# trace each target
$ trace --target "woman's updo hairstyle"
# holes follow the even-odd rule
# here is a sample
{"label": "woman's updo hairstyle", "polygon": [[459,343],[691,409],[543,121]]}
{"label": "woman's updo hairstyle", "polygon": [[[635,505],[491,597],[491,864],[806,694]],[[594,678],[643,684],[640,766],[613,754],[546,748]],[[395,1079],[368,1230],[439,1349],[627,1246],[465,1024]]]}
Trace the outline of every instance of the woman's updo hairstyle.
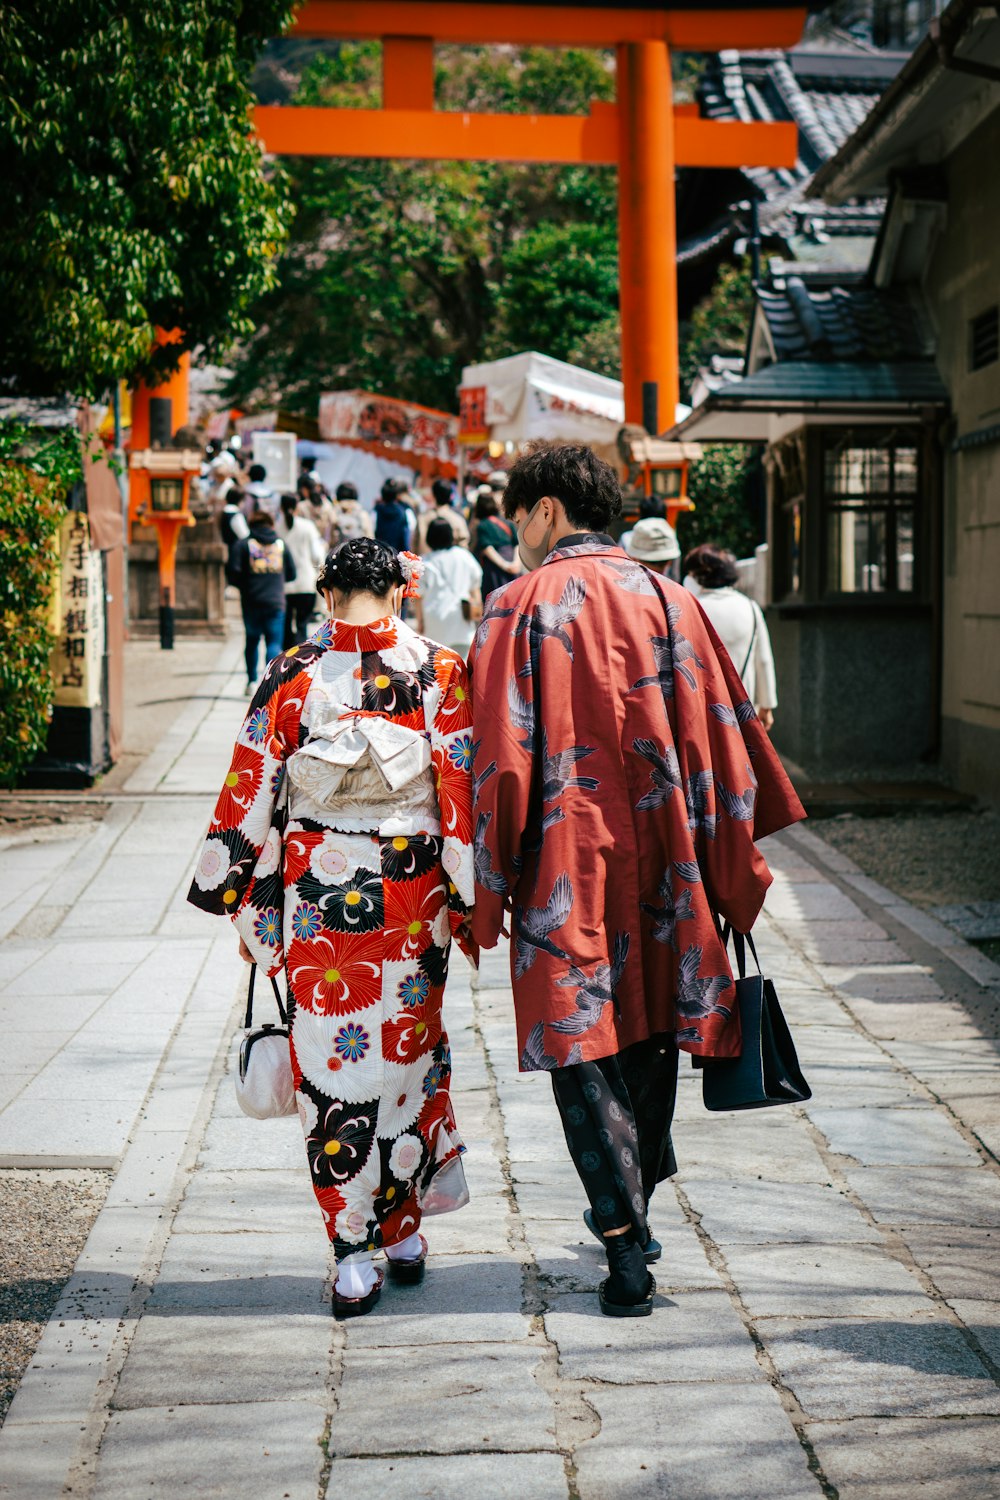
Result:
{"label": "woman's updo hairstyle", "polygon": [[711,589],[734,586],[739,581],[739,572],[734,555],[728,550],[709,544],[702,544],[689,552],[684,561],[684,572],[694,578],[702,588]]}
{"label": "woman's updo hairstyle", "polygon": [[342,542],[328,553],[317,579],[317,587],[323,591],[335,591],[340,594],[368,593],[378,598],[385,598],[394,588],[405,584],[404,573],[395,550],[383,542],[367,537],[359,537]]}

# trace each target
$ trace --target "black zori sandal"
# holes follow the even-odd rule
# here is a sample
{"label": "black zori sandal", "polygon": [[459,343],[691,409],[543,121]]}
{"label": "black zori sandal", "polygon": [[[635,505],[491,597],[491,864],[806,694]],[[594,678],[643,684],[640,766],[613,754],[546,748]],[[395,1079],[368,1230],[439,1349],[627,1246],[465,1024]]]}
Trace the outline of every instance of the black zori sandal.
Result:
{"label": "black zori sandal", "polygon": [[336,1318],[340,1319],[361,1316],[369,1312],[377,1303],[384,1285],[384,1273],[377,1268],[375,1284],[364,1296],[356,1298],[347,1297],[338,1293],[335,1285],[333,1291],[333,1311]]}
{"label": "black zori sandal", "polygon": [[653,1308],[653,1300],[657,1285],[651,1273],[648,1277],[648,1293],[642,1301],[635,1303],[621,1303],[611,1300],[607,1293],[612,1283],[611,1276],[600,1284],[598,1291],[601,1312],[608,1316],[619,1317],[643,1317],[651,1315]]}
{"label": "black zori sandal", "polygon": [[599,1300],[602,1312],[607,1316],[622,1317],[642,1317],[651,1315],[656,1287],[655,1280],[646,1269],[643,1253],[631,1232],[626,1235],[604,1236],[610,1274],[599,1286]]}
{"label": "black zori sandal", "polygon": [[[654,1238],[650,1232],[643,1248],[644,1259],[647,1264],[652,1264],[658,1261],[662,1255],[662,1244]],[[593,1210],[589,1208],[583,1212],[583,1218],[585,1225],[592,1235],[603,1245],[605,1237],[594,1219]]]}
{"label": "black zori sandal", "polygon": [[423,1281],[429,1245],[424,1237],[420,1235],[422,1249],[418,1256],[405,1259],[394,1259],[387,1254],[386,1258],[390,1280],[400,1284],[417,1284]]}

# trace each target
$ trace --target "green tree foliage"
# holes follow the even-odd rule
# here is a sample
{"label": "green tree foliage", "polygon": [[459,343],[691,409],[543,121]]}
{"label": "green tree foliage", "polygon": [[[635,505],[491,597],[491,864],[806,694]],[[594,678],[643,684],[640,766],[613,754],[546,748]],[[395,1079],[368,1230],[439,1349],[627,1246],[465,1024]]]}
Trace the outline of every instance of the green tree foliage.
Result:
{"label": "green tree foliage", "polygon": [[[356,386],[454,410],[462,365],[534,346],[563,357],[578,351],[591,331],[617,316],[616,177],[611,169],[438,162],[293,159],[286,163],[297,211],[292,235],[279,267],[280,283],[254,309],[258,329],[241,348],[228,394],[236,402],[281,403],[311,413],[322,390]],[[607,59],[598,53],[565,49],[439,49],[436,88],[439,108],[583,114],[592,100],[613,97],[614,79]],[[376,44],[355,44],[308,67],[295,102],[345,107],[377,107],[380,103],[380,50]]]}
{"label": "green tree foliage", "polygon": [[756,452],[749,444],[705,444],[702,459],[693,464],[689,473],[689,493],[696,506],[695,511],[678,516],[678,538],[684,553],[700,543],[712,543],[729,548],[739,557],[751,556],[757,544],[762,540],[753,498],[755,490],[758,462]]}
{"label": "green tree foliage", "polygon": [[753,305],[753,292],[749,261],[744,259],[739,265],[723,264],[711,291],[694,309],[680,351],[680,375],[682,391],[688,389],[700,366],[707,364],[713,354],[739,355],[744,353]]}
{"label": "green tree foliage", "polygon": [[[706,444],[702,459],[691,467],[688,488],[697,510],[679,517],[678,534],[684,551],[707,541],[728,547],[740,557],[750,556],[761,537],[754,498],[758,475],[758,456],[749,444]],[[713,354],[741,354],[745,348],[754,297],[748,261],[735,266],[724,264],[710,293],[694,310],[681,351],[680,367],[682,391],[688,389],[700,366],[707,364]]]}
{"label": "green tree foliage", "polygon": [[53,694],[50,660],[55,641],[51,629],[52,597],[57,574],[59,528],[66,514],[65,499],[71,485],[81,478],[80,443],[75,429],[39,439],[21,426],[0,423],[0,631],[5,645],[0,655],[0,785],[12,786],[22,771],[45,746]]}
{"label": "green tree foliage", "polygon": [[168,370],[178,351],[151,353],[153,327],[182,328],[186,347],[201,343],[210,355],[250,330],[248,311],[272,282],[272,264],[284,232],[284,211],[278,186],[263,175],[260,148],[252,132],[247,77],[264,38],[281,30],[291,15],[289,0],[167,0],[124,6],[105,0],[32,0],[0,7],[0,174],[6,194],[0,236],[0,279],[4,308],[0,324],[0,376],[33,391],[98,395],[112,379]]}

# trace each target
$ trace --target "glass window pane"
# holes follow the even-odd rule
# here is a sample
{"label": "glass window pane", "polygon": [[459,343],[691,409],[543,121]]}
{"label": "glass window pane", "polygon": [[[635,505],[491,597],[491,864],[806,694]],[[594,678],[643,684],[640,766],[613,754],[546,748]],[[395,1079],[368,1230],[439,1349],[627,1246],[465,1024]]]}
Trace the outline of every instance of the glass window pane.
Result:
{"label": "glass window pane", "polygon": [[846,447],[827,452],[825,462],[825,487],[828,494],[862,497],[872,494],[883,494],[888,492],[890,485],[890,450],[885,448],[859,447]]}
{"label": "glass window pane", "polygon": [[912,592],[914,588],[914,512],[908,509],[897,509],[895,516],[896,542],[896,586],[899,591]]}
{"label": "glass window pane", "polygon": [[895,450],[894,475],[894,488],[897,493],[915,494],[917,490],[918,472],[918,462],[917,451],[915,447],[900,447]]}
{"label": "glass window pane", "polygon": [[886,513],[880,510],[851,509],[830,509],[827,520],[827,589],[832,592],[846,593],[879,592],[886,588]]}

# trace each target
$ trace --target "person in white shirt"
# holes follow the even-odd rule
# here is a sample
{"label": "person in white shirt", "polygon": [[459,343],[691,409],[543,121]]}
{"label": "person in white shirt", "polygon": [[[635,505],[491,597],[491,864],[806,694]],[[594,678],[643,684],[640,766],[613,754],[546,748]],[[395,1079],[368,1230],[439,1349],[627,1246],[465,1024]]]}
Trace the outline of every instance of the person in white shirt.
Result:
{"label": "person in white shirt", "polygon": [[294,565],[294,577],[285,581],[286,608],[284,645],[286,649],[305,640],[308,633],[308,623],[318,604],[316,577],[325,560],[326,551],[316,525],[298,512],[298,496],[286,493],[281,497],[280,512],[275,529],[283,541]]}
{"label": "person in white shirt", "polygon": [[756,602],[736,588],[739,576],[735,558],[731,552],[709,544],[704,544],[690,551],[684,560],[684,586],[695,595],[727,649],[766,731],[771,729],[778,700],[773,656],[767,627],[762,611]]}
{"label": "person in white shirt", "polygon": [[446,519],[434,519],[428,527],[427,540],[430,551],[424,560],[420,583],[420,596],[417,602],[417,632],[454,650],[464,657],[471,646],[477,623],[482,611],[482,567],[467,549],[456,544],[452,527]]}

